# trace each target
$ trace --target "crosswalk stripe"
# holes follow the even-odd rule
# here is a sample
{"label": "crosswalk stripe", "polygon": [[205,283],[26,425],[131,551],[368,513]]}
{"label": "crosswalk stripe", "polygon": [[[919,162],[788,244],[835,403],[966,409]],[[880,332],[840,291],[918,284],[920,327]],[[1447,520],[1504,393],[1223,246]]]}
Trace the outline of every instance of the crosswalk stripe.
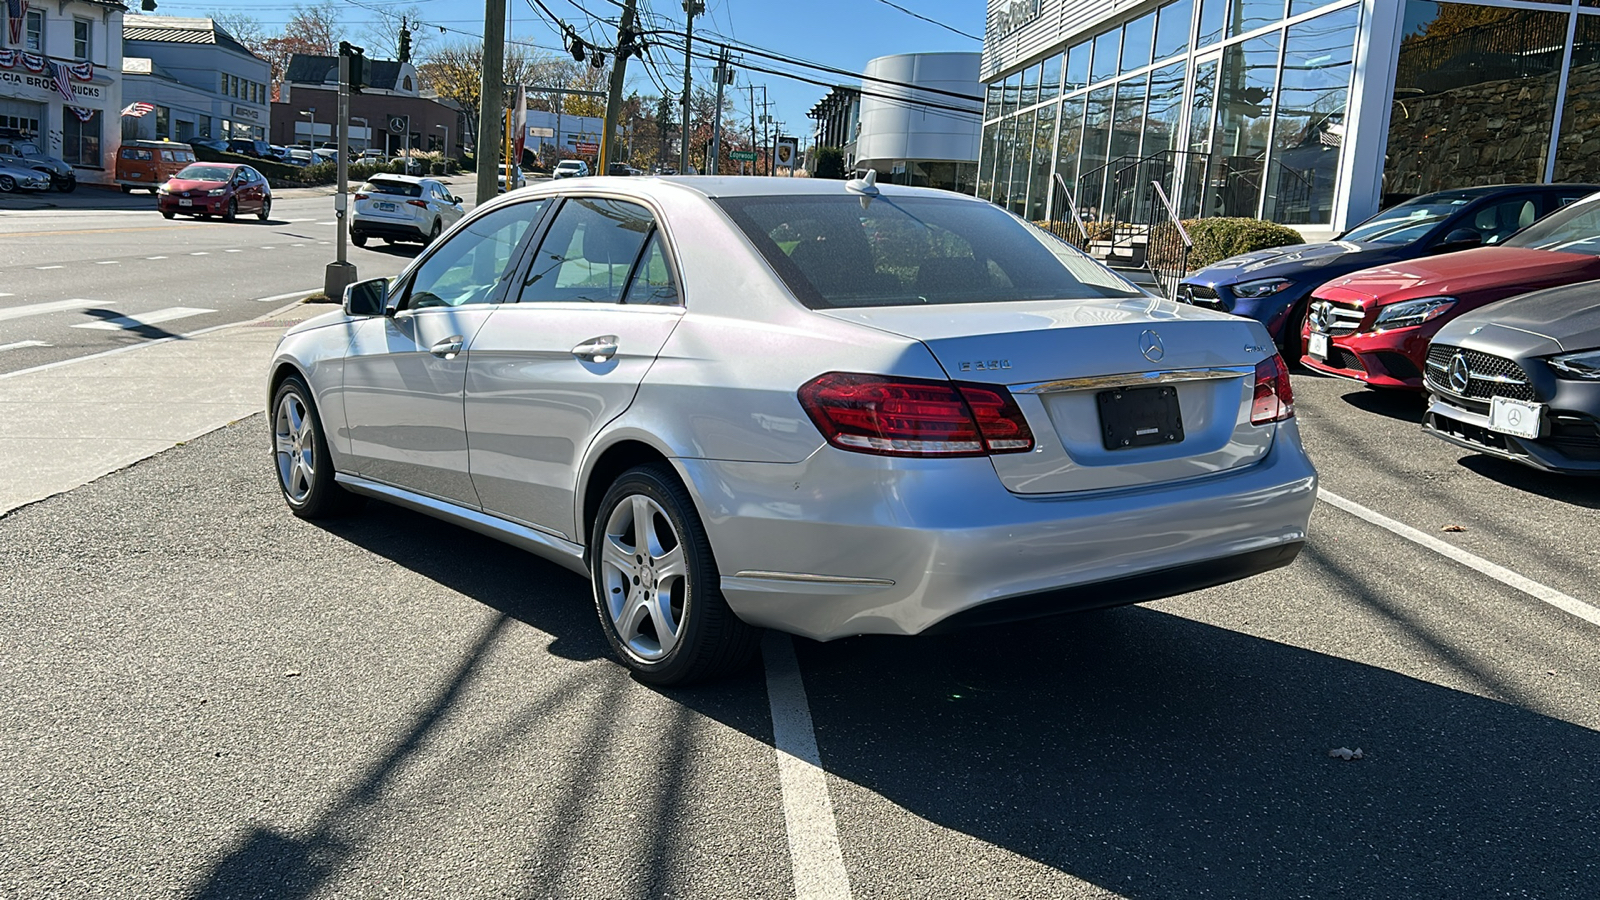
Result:
{"label": "crosswalk stripe", "polygon": [[114,317],[102,320],[77,324],[71,327],[96,330],[129,330],[183,318],[215,312],[213,309],[180,307],[173,307],[140,314]]}
{"label": "crosswalk stripe", "polygon": [[97,305],[99,301],[83,299],[71,299],[69,300],[48,302],[7,308],[0,308],[0,321],[10,320],[62,311],[83,309]]}
{"label": "crosswalk stripe", "polygon": [[5,344],[0,344],[0,352],[17,349],[21,349],[33,347],[50,347],[51,345],[45,342],[36,340],[27,340]]}

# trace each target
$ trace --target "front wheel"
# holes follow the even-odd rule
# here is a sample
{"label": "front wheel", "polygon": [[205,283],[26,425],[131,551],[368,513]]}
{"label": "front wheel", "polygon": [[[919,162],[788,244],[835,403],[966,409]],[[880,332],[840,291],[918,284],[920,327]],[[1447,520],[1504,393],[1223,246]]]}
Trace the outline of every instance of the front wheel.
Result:
{"label": "front wheel", "polygon": [[17,190],[17,184],[14,178],[8,175],[0,174],[0,192],[8,193]]}
{"label": "front wheel", "polygon": [[238,205],[236,199],[230,199],[223,214],[224,220],[231,222],[237,218]]}
{"label": "front wheel", "polygon": [[609,489],[599,507],[590,542],[592,584],[599,618],[614,653],[643,682],[659,685],[680,685],[728,674],[749,663],[757,650],[760,632],[737,618],[720,592],[720,577],[710,543],[689,494],[668,466],[657,464],[637,467],[624,473]]}
{"label": "front wheel", "polygon": [[346,491],[336,483],[324,432],[310,390],[298,376],[290,376],[280,385],[274,396],[271,421],[274,461],[282,494],[294,515],[309,519],[321,518],[348,511],[359,505],[359,498]]}
{"label": "front wheel", "polygon": [[1300,301],[1289,312],[1284,323],[1282,334],[1278,342],[1280,354],[1288,365],[1295,366],[1300,363],[1303,348],[1302,337],[1302,330],[1308,315],[1308,301]]}
{"label": "front wheel", "polygon": [[161,214],[164,218],[171,220],[175,217],[175,213],[171,211],[163,210],[162,209]]}

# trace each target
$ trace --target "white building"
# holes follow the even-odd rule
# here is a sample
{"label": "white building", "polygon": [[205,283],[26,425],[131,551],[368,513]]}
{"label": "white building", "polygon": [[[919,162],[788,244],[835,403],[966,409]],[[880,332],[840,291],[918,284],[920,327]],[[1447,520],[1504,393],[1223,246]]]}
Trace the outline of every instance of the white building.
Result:
{"label": "white building", "polygon": [[123,139],[266,139],[270,115],[270,63],[256,56],[211,19],[129,15],[123,26],[124,80],[123,95],[128,102],[145,101],[157,107],[153,113],[122,121]]}
{"label": "white building", "polygon": [[859,102],[859,123],[854,146],[854,169],[877,169],[880,180],[973,193],[975,186],[983,105],[981,100],[966,100],[961,97],[982,97],[983,89],[978,77],[981,53],[905,53],[875,58],[866,64]]}
{"label": "white building", "polygon": [[[44,148],[73,165],[81,182],[110,184],[113,180],[113,157],[117,144],[116,123],[121,107],[121,28],[126,7],[116,0],[56,0],[46,3],[28,3],[15,25],[9,18],[10,4],[0,4],[0,134],[36,138]],[[69,101],[57,82],[64,83],[73,97]]]}
{"label": "white building", "polygon": [[1498,0],[989,0],[982,77],[988,88],[977,193],[1031,218],[1041,219],[1066,183],[1083,214],[1113,206],[1116,171],[1138,160],[1159,159],[1140,171],[1161,173],[1182,215],[1260,216],[1316,233],[1338,232],[1401,198],[1452,187],[1499,183],[1600,181],[1600,105],[1591,100],[1600,88],[1600,12],[1595,0],[1554,3]]}

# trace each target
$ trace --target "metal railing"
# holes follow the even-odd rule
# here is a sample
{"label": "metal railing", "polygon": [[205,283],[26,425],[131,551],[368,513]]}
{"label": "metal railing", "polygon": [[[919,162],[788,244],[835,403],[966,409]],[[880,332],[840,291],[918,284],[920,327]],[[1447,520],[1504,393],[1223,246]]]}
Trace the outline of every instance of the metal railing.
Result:
{"label": "metal railing", "polygon": [[1047,221],[1047,230],[1060,239],[1086,252],[1089,250],[1090,239],[1073,196],[1060,173],[1054,173],[1054,178],[1056,189],[1055,194],[1049,206]]}
{"label": "metal railing", "polygon": [[1157,215],[1152,221],[1146,234],[1144,264],[1166,297],[1175,298],[1178,284],[1186,273],[1193,243],[1166,191],[1158,181],[1150,181],[1150,185],[1157,203]]}

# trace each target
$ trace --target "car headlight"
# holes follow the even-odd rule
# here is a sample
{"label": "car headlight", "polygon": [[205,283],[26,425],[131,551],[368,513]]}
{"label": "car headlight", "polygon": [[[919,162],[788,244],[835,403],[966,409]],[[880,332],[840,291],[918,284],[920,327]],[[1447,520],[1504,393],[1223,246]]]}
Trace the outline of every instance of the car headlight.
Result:
{"label": "car headlight", "polygon": [[226,188],[218,188],[206,191],[208,196],[223,196],[226,192]]}
{"label": "car headlight", "polygon": [[1440,316],[1456,303],[1456,299],[1451,297],[1430,297],[1401,302],[1384,307],[1380,312],[1374,324],[1374,330],[1390,330],[1421,325]]}
{"label": "car headlight", "polygon": [[1279,278],[1269,278],[1240,283],[1231,288],[1232,293],[1238,298],[1253,299],[1269,296],[1280,292],[1292,286],[1293,282],[1287,279]]}
{"label": "car headlight", "polygon": [[1548,358],[1547,363],[1563,378],[1595,381],[1600,379],[1600,350],[1591,350],[1560,355]]}
{"label": "car headlight", "polygon": [[156,191],[158,195],[163,196],[168,195],[170,192],[168,187],[164,184],[157,186]]}

